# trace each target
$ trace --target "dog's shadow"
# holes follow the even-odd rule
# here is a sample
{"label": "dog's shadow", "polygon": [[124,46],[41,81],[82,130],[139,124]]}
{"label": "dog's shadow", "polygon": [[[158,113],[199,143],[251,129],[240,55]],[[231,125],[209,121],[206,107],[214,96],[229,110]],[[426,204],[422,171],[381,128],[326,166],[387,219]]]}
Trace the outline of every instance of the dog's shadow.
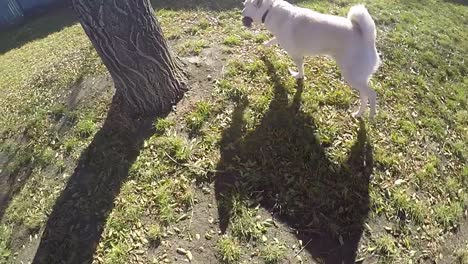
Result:
{"label": "dog's shadow", "polygon": [[243,118],[244,112],[249,103],[243,101],[237,102],[234,110],[230,127],[224,131],[221,142],[221,158],[217,168],[223,173],[218,173],[215,178],[215,189],[221,230],[225,232],[229,225],[233,203],[239,196],[252,200],[251,193],[261,193],[261,205],[276,215],[278,219],[285,223],[295,230],[298,238],[307,243],[306,249],[316,258],[326,263],[354,263],[359,242],[364,230],[363,226],[369,211],[369,178],[373,169],[372,147],[368,140],[364,123],[361,121],[355,142],[349,151],[346,161],[339,165],[330,159],[317,136],[317,127],[313,119],[300,110],[303,81],[298,81],[296,93],[290,104],[284,86],[269,59],[264,59],[270,78],[274,87],[274,97],[271,101],[267,112],[256,129],[248,133],[244,132],[245,124]]}

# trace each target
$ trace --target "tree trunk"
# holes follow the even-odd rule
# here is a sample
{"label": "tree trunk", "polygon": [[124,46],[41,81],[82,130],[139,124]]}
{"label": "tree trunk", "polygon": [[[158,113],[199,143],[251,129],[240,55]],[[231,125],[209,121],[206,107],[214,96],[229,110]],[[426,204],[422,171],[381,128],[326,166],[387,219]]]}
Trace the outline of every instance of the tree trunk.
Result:
{"label": "tree trunk", "polygon": [[72,0],[73,7],[81,24],[111,75],[114,81],[117,97],[121,97],[129,106],[131,110],[141,114],[152,114],[170,111],[172,106],[180,100],[187,88],[182,71],[170,52],[158,21],[154,17],[150,2],[146,0]]}

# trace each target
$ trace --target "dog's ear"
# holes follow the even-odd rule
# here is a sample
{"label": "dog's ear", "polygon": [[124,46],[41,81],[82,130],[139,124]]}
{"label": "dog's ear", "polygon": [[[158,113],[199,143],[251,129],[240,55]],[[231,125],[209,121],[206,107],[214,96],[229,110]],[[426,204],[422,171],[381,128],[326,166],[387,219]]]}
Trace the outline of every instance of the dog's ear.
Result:
{"label": "dog's ear", "polygon": [[256,0],[254,4],[257,8],[261,7],[262,3],[263,5],[263,0]]}

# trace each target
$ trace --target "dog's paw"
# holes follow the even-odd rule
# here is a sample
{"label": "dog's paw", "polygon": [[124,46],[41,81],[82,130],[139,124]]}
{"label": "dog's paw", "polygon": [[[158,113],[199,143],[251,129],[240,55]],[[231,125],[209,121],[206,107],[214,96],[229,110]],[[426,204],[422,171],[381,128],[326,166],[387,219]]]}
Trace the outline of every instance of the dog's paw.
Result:
{"label": "dog's paw", "polygon": [[289,70],[290,73],[294,78],[299,79],[304,79],[304,78],[303,74],[301,74],[298,72],[294,71],[290,69]]}
{"label": "dog's paw", "polygon": [[363,114],[364,111],[361,111],[359,110],[355,112],[351,115],[355,118],[361,118]]}

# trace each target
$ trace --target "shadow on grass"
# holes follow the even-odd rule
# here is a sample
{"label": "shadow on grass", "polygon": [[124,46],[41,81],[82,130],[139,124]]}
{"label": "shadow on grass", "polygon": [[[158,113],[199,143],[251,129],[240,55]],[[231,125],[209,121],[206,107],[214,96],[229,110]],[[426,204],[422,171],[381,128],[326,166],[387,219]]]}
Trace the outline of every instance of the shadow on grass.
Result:
{"label": "shadow on grass", "polygon": [[[268,60],[264,60],[274,87],[274,96],[266,113],[255,131],[245,133],[243,115],[248,103],[242,101],[236,104],[230,127],[224,131],[221,143],[221,158],[218,168],[222,172],[215,176],[215,193],[217,197],[221,231],[225,232],[232,216],[233,199],[242,198],[260,200],[261,205],[274,214],[282,221],[295,230],[296,236],[307,244],[306,248],[314,257],[326,263],[354,263],[360,239],[362,235],[369,210],[369,179],[373,169],[372,147],[368,141],[365,126],[362,121],[354,144],[350,149],[347,159],[341,164],[337,164],[328,157],[317,136],[317,128],[314,120],[300,111],[301,97],[303,84],[300,80],[297,85],[297,92],[289,105],[287,93],[273,66]],[[251,197],[254,193],[261,197]]]}
{"label": "shadow on grass", "polygon": [[[61,6],[52,8],[46,12],[43,12],[30,17],[19,25],[9,29],[0,31],[0,55],[13,49],[18,48],[32,41],[46,37],[50,34],[60,31],[64,28],[78,23],[78,19],[70,5],[61,4]],[[242,2],[238,0],[220,0],[222,1],[210,0],[206,1],[202,0],[160,0],[151,0],[152,6],[156,9],[162,9],[185,10],[189,9],[226,10],[236,8],[242,7]]]}
{"label": "shadow on grass", "polygon": [[[66,27],[76,24],[78,20],[74,12],[71,7],[61,7],[52,9],[46,13],[42,13],[29,18],[19,26],[2,32],[0,30],[0,55],[13,49],[18,48],[29,42],[43,38]],[[155,10],[161,9],[182,10],[202,9],[216,11],[224,11],[242,7],[242,0],[149,0]],[[293,3],[298,1],[289,1]]]}
{"label": "shadow on grass", "polygon": [[[13,198],[23,187],[24,183],[26,183],[32,173],[34,168],[33,155],[33,150],[31,146],[27,146],[22,149],[20,148],[16,149],[10,153],[6,151],[4,152],[0,152],[0,167],[3,167],[0,171],[0,219],[2,219],[5,212]],[[19,143],[17,146],[23,147]]]}
{"label": "shadow on grass", "polygon": [[68,7],[56,7],[46,13],[41,13],[28,18],[24,22],[17,26],[8,30],[0,31],[0,55],[13,49],[18,48],[32,41],[43,38],[51,34],[59,31],[66,27],[76,24],[78,21],[72,9]]}
{"label": "shadow on grass", "polygon": [[208,10],[219,11],[228,10],[236,8],[241,8],[243,1],[239,0],[150,0],[151,3],[154,9],[169,9],[176,10],[199,9],[204,9]]}
{"label": "shadow on grass", "polygon": [[452,3],[462,5],[468,5],[468,0],[444,0],[444,2]]}
{"label": "shadow on grass", "polygon": [[[47,174],[62,174],[63,164],[56,163],[52,157],[45,160],[43,156],[47,149],[47,146],[42,146],[42,152],[34,151],[38,145],[33,143],[37,141],[35,134],[37,129],[36,126],[37,120],[48,118],[56,122],[53,128],[60,137],[69,130],[76,122],[76,116],[73,112],[86,96],[94,96],[98,93],[110,92],[113,88],[112,80],[108,77],[104,75],[99,77],[87,78],[79,77],[75,84],[71,86],[70,90],[72,90],[67,100],[65,109],[54,113],[42,114],[29,120],[25,125],[25,129],[17,133],[16,138],[6,142],[0,149],[0,219],[2,219],[13,198],[21,192],[31,175],[37,172],[36,168],[40,168],[42,172],[46,171]],[[91,90],[91,86],[96,87],[102,87],[103,90],[95,89]]]}
{"label": "shadow on grass", "polygon": [[76,168],[65,189],[57,200],[51,214],[48,219],[42,238],[33,263],[91,263],[93,255],[97,246],[107,218],[112,210],[115,197],[119,194],[121,186],[126,180],[130,168],[138,156],[145,140],[154,133],[153,128],[153,122],[157,116],[153,116],[142,119],[135,118],[127,113],[115,96],[102,128],[95,136],[92,142],[82,154]]}

